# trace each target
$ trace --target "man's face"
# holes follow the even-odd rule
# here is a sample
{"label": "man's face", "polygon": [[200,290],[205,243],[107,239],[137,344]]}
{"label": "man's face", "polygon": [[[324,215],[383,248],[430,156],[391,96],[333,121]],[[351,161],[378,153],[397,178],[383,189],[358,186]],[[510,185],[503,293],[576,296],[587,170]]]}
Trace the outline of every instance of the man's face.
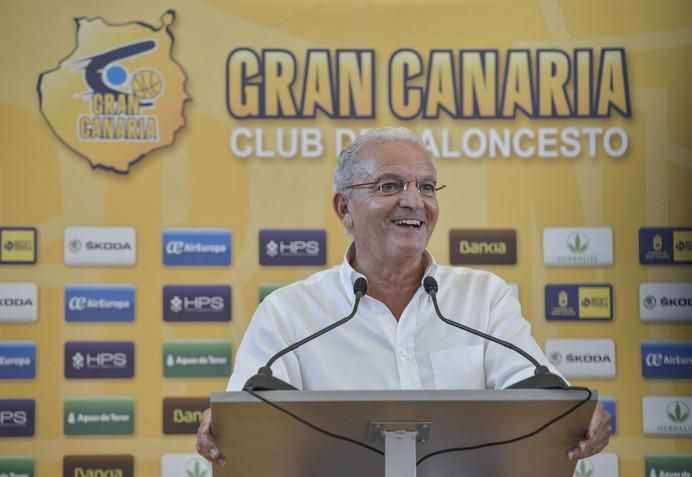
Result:
{"label": "man's face", "polygon": [[[379,195],[376,187],[350,190],[349,196],[341,199],[347,206],[346,214],[340,214],[343,224],[353,233],[358,259],[370,256],[378,260],[395,260],[407,257],[419,257],[425,249],[436,224],[439,211],[437,198],[425,196],[418,191],[415,182],[410,182],[406,191],[388,196]],[[372,144],[360,152],[360,158],[354,166],[354,184],[372,182],[382,179],[425,181],[436,181],[436,171],[427,151],[414,144],[403,142],[385,142]],[[337,213],[339,207],[337,198]]]}

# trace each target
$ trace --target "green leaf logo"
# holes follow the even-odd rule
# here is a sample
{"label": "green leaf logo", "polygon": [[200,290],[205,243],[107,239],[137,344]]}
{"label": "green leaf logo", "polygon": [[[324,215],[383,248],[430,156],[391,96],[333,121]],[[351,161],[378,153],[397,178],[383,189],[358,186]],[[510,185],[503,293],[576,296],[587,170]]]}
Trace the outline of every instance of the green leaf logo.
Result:
{"label": "green leaf logo", "polygon": [[579,232],[574,232],[568,237],[567,244],[569,250],[574,253],[583,253],[588,249],[589,243],[587,236]]}
{"label": "green leaf logo", "polygon": [[207,477],[208,475],[207,470],[203,468],[199,461],[200,460],[195,460],[192,466],[188,465],[186,471],[188,477]]}
{"label": "green leaf logo", "polygon": [[585,460],[581,460],[578,464],[572,477],[593,477],[594,473],[593,467],[590,462]]}
{"label": "green leaf logo", "polygon": [[688,419],[689,415],[689,407],[683,402],[679,401],[675,401],[670,404],[667,409],[667,414],[670,420],[674,423],[679,424],[684,423]]}

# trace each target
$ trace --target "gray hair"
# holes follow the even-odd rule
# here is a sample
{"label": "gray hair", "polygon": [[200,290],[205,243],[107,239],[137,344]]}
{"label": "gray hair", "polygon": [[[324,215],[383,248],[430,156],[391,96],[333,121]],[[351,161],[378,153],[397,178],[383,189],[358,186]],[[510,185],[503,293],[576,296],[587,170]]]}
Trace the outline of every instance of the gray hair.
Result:
{"label": "gray hair", "polygon": [[353,184],[355,163],[360,159],[359,154],[365,147],[373,144],[385,142],[408,142],[417,145],[426,150],[424,145],[418,136],[408,129],[401,127],[397,128],[391,127],[387,127],[369,130],[358,137],[340,152],[337,166],[333,174],[333,191],[343,193],[347,191],[347,187]]}

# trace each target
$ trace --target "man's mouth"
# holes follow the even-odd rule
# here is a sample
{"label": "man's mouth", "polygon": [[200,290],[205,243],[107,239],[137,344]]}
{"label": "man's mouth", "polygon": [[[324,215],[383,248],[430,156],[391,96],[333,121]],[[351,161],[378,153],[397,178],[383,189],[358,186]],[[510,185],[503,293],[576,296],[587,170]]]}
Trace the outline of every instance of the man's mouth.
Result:
{"label": "man's mouth", "polygon": [[396,219],[392,221],[395,225],[399,226],[412,227],[418,228],[422,226],[423,222],[421,220],[413,219]]}

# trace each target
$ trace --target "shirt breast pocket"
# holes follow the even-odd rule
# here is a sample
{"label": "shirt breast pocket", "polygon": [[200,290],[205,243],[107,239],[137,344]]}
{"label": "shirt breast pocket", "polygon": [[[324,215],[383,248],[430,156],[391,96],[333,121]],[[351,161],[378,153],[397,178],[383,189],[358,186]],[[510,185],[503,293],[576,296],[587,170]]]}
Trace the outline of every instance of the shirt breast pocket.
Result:
{"label": "shirt breast pocket", "polygon": [[430,353],[436,389],[485,389],[484,356],[484,349],[483,345],[474,345],[470,346],[460,346]]}

